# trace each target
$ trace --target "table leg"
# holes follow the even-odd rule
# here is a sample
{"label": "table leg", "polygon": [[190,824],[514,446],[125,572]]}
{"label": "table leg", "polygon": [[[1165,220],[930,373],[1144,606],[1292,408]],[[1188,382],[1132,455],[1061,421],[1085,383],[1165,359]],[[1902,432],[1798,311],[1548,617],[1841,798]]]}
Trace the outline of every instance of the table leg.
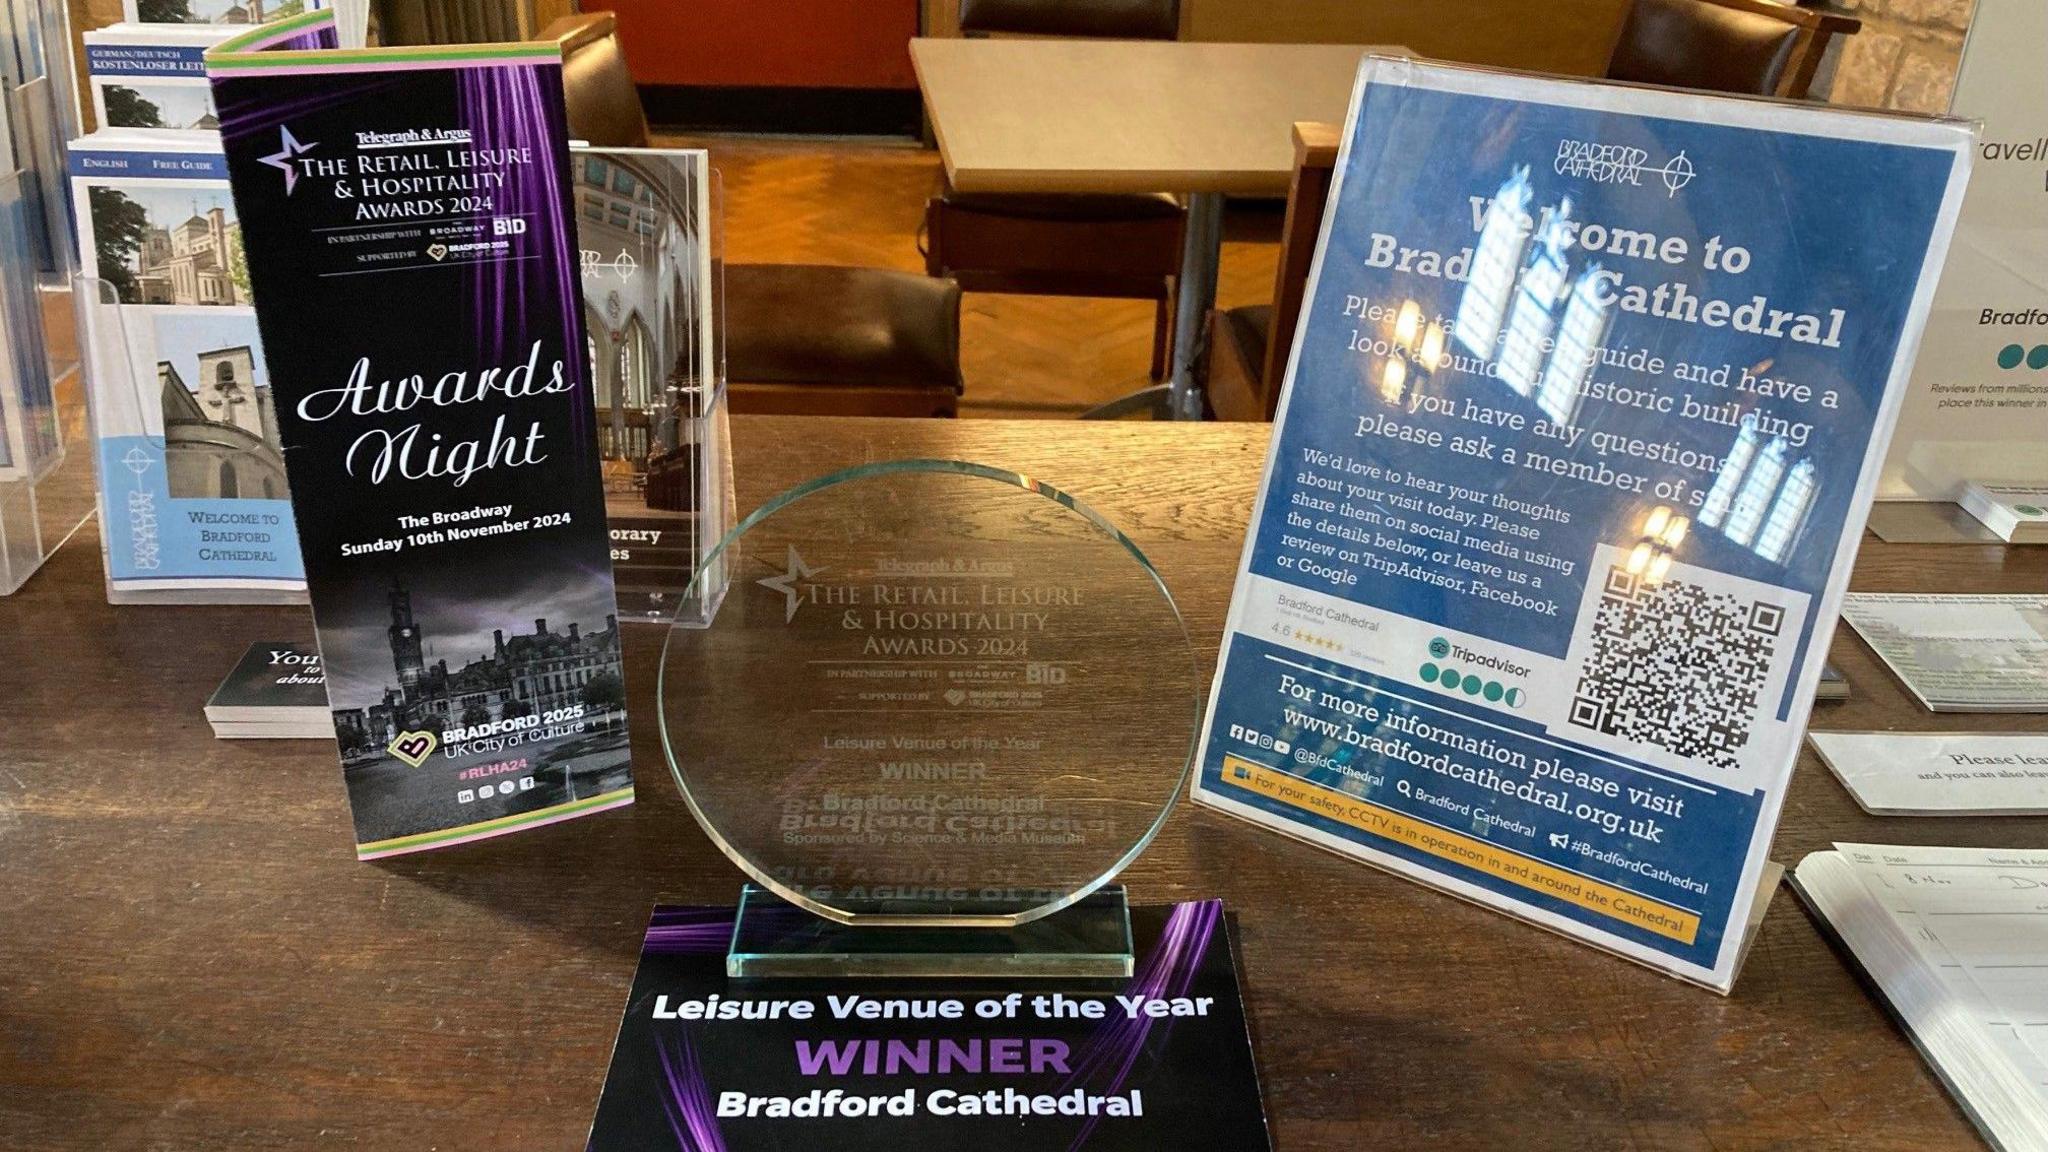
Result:
{"label": "table leg", "polygon": [[1202,420],[1205,394],[1197,373],[1207,351],[1207,316],[1214,307],[1221,252],[1224,197],[1220,192],[1193,193],[1187,197],[1187,219],[1181,268],[1177,283],[1175,328],[1170,373],[1170,410],[1173,419]]}
{"label": "table leg", "polygon": [[1224,197],[1221,193],[1192,193],[1187,198],[1187,214],[1182,261],[1176,285],[1174,338],[1167,383],[1129,394],[1084,413],[1082,419],[1113,419],[1144,411],[1153,419],[1203,420],[1204,392],[1198,372],[1207,351],[1207,317],[1214,305],[1221,252]]}

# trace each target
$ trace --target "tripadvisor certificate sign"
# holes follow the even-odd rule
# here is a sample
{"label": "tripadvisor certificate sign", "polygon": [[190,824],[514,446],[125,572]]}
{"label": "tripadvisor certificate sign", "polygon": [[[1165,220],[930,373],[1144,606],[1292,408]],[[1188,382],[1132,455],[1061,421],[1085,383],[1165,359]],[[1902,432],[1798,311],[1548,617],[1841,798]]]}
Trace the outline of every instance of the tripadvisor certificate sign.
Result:
{"label": "tripadvisor certificate sign", "polygon": [[1369,60],[1361,74],[1219,662],[1194,788],[1196,799],[1716,987],[1732,984],[1745,924],[1969,160],[1967,128],[1828,110]]}
{"label": "tripadvisor certificate sign", "polygon": [[2041,45],[2048,42],[2048,6],[2037,0],[1978,0],[1951,105],[1955,115],[1981,120],[1983,127],[1973,175],[1934,302],[1883,478],[1881,498],[1959,500],[1967,482],[2048,483],[2048,286],[2048,71],[2040,66]]}
{"label": "tripadvisor certificate sign", "polygon": [[319,11],[261,28],[207,55],[268,366],[360,856],[368,858],[496,834],[630,802],[632,795],[619,648],[569,195],[559,56],[553,45],[474,45],[435,49],[305,50],[331,40],[331,14]]}

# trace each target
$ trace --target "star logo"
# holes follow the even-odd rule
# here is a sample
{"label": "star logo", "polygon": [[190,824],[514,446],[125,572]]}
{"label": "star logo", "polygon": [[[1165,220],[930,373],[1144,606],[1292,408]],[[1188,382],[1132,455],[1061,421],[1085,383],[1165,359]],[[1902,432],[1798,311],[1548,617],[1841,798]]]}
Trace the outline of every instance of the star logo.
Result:
{"label": "star logo", "polygon": [[785,571],[778,575],[757,579],[756,584],[782,594],[785,598],[785,623],[792,622],[802,600],[802,593],[797,586],[797,581],[809,579],[825,569],[807,567],[793,545],[788,545]]}
{"label": "star logo", "polygon": [[312,144],[300,144],[287,127],[280,127],[281,146],[279,151],[259,158],[259,163],[276,168],[284,174],[286,191],[288,196],[294,191],[298,173],[293,163],[295,158],[317,147],[317,142]]}

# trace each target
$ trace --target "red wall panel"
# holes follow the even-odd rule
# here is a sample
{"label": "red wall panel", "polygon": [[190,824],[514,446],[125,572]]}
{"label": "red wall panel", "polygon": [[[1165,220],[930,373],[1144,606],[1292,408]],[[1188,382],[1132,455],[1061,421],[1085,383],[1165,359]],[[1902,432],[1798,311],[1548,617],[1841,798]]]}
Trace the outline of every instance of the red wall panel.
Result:
{"label": "red wall panel", "polygon": [[585,0],[584,9],[615,11],[628,64],[636,83],[647,85],[915,89],[907,42],[918,33],[919,0]]}

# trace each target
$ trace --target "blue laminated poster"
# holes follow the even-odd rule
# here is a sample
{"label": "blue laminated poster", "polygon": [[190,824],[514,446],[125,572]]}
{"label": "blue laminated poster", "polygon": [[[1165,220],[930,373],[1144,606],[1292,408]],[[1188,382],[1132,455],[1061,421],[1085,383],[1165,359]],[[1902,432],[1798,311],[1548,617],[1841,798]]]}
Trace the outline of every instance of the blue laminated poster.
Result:
{"label": "blue laminated poster", "polygon": [[1371,59],[1362,65],[1225,633],[1193,790],[1197,800],[1724,991],[1734,982],[1746,925],[1926,309],[1967,177],[1972,136],[1967,125]]}

